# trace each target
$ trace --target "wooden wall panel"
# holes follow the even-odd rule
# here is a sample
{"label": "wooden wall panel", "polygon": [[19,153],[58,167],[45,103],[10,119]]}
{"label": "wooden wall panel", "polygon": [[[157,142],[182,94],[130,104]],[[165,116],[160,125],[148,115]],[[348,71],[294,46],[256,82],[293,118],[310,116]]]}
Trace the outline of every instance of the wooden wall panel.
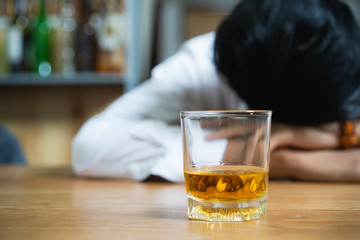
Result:
{"label": "wooden wall panel", "polygon": [[189,10],[186,15],[186,39],[189,39],[196,36],[210,32],[216,30],[220,22],[225,18],[227,14],[223,12],[204,11],[200,10]]}
{"label": "wooden wall panel", "polygon": [[102,110],[114,100],[122,94],[122,86],[35,86],[33,86],[31,87],[0,87],[0,123],[4,125],[10,129],[20,141],[29,164],[35,166],[65,166],[70,164],[70,147],[72,139],[83,123],[89,118]]}

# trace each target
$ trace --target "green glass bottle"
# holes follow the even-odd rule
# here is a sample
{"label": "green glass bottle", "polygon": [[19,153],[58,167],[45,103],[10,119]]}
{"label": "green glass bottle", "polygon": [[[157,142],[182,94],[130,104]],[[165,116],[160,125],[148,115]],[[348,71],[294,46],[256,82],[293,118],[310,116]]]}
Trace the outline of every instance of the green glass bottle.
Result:
{"label": "green glass bottle", "polygon": [[50,34],[51,28],[50,30],[50,25],[47,20],[45,0],[40,0],[40,5],[37,22],[36,26],[33,33],[34,34],[35,52],[35,71],[39,73],[40,76],[46,77],[50,75],[52,71],[49,54],[49,44],[50,46],[49,40]]}

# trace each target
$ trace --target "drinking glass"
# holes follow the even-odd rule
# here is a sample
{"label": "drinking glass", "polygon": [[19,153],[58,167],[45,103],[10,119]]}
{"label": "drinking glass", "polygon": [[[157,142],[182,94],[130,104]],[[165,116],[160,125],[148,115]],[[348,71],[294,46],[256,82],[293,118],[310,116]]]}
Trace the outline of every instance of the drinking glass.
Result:
{"label": "drinking glass", "polygon": [[184,173],[188,204],[188,218],[193,219],[211,221],[242,221],[266,217],[267,207],[270,138],[271,124],[271,110],[248,110],[246,111],[184,111],[180,113],[183,142]]}

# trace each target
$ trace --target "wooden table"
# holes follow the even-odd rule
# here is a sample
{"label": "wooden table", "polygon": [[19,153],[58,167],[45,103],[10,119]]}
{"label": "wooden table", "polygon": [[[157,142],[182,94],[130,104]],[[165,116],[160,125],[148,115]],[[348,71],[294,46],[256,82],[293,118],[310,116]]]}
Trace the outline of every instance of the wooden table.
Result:
{"label": "wooden table", "polygon": [[268,215],[265,219],[233,223],[214,223],[188,220],[186,214],[186,200],[184,184],[158,183],[139,183],[114,180],[94,179],[79,179],[74,177],[69,169],[33,169],[22,167],[0,167],[0,239],[41,239],[51,240],[58,239],[105,239],[230,239],[286,239],[290,240],[299,239],[360,239],[360,184],[343,184],[299,182],[270,182],[268,204]]}

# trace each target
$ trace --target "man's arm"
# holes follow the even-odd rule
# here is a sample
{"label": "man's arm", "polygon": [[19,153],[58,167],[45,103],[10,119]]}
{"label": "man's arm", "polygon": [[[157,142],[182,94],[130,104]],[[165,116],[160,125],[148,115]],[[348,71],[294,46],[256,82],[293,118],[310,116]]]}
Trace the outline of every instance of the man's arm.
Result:
{"label": "man's arm", "polygon": [[328,149],[340,148],[339,123],[334,122],[318,126],[296,126],[284,124],[274,123],[272,127],[271,146],[271,150],[273,151],[279,148],[285,148],[283,147],[294,148],[311,150]]}
{"label": "man's arm", "polygon": [[270,168],[270,178],[286,178],[313,181],[323,181],[340,182],[344,181],[351,182],[360,181],[360,149],[344,150],[315,150],[311,151],[288,149],[278,149],[271,153]]}
{"label": "man's arm", "polygon": [[272,138],[272,149],[270,163],[270,178],[288,178],[313,181],[360,181],[360,149],[356,148],[348,150],[340,149],[340,124],[335,122],[315,127],[302,127],[279,124],[274,124]]}
{"label": "man's arm", "polygon": [[[339,123],[330,123],[315,127],[311,126],[294,126],[274,123],[272,128],[271,145],[270,172],[271,178],[289,178],[302,180],[321,181],[360,181],[360,149],[345,150],[340,148]],[[214,140],[224,138],[229,138],[237,134],[241,135],[246,133],[246,129],[240,126],[236,128],[225,128],[209,135],[208,140]],[[232,155],[241,154],[241,140],[234,140],[228,144],[228,151]]]}
{"label": "man's arm", "polygon": [[183,181],[183,167],[181,137],[179,122],[179,111],[186,110],[213,109],[234,109],[239,108],[240,100],[228,86],[220,81],[212,62],[212,51],[213,35],[204,35],[188,42],[174,55],[156,67],[152,72],[151,78],[140,86],[116,100],[102,113],[87,121],[73,140],[72,151],[72,162],[74,171],[78,176],[89,177],[106,177],[128,179],[140,181],[146,179],[151,175],[156,175],[171,181]]}

